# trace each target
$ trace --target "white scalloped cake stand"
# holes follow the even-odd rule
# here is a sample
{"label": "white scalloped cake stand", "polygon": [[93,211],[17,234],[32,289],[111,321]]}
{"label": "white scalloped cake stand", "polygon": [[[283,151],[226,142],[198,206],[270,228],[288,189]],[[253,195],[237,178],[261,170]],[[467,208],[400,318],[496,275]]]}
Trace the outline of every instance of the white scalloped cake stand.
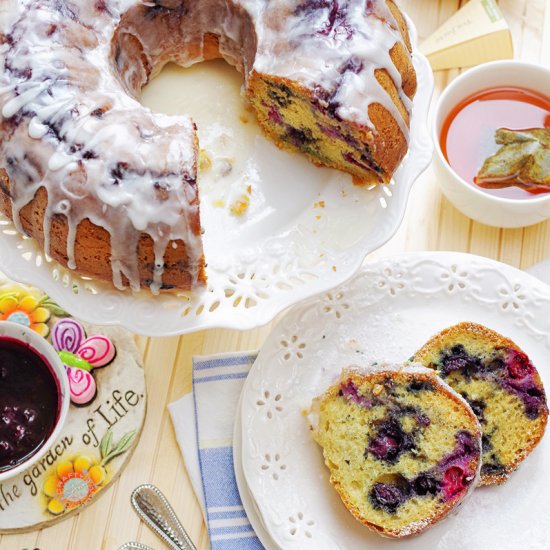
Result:
{"label": "white scalloped cake stand", "polygon": [[354,279],[331,292],[295,307],[274,329],[263,346],[244,386],[242,397],[242,468],[250,493],[261,523],[276,545],[287,550],[331,549],[362,550],[386,548],[398,550],[480,550],[489,548],[543,550],[550,548],[550,476],[550,439],[547,435],[537,448],[502,487],[477,489],[456,515],[435,526],[420,537],[399,541],[384,540],[357,522],[345,508],[330,484],[320,449],[312,439],[304,412],[309,408],[312,398],[323,393],[344,367],[385,361],[404,362],[432,335],[450,325],[467,320],[481,323],[510,337],[531,356],[546,386],[550,388],[550,287],[524,272],[488,259],[460,253],[419,253],[399,256],[367,265]]}
{"label": "white scalloped cake stand", "polygon": [[[369,189],[353,186],[350,177],[337,171],[315,167],[300,156],[281,151],[253,129],[255,122],[249,121],[245,132],[237,114],[243,111],[242,102],[235,93],[222,102],[203,100],[217,85],[215,80],[191,82],[201,91],[188,99],[200,98],[203,112],[198,118],[201,143],[213,156],[216,168],[201,180],[200,188],[208,282],[207,291],[153,296],[148,292],[117,291],[112,286],[81,277],[48,258],[33,241],[20,235],[9,220],[0,218],[0,256],[3,270],[12,279],[40,287],[70,313],[89,322],[105,324],[120,324],[134,332],[154,336],[181,334],[200,329],[223,327],[246,330],[265,324],[287,307],[315,294],[333,288],[350,278],[359,268],[366,255],[383,245],[397,230],[403,218],[409,193],[414,182],[429,164],[433,148],[427,127],[428,110],[433,88],[433,76],[427,60],[417,52],[414,61],[418,76],[418,89],[411,124],[410,150],[390,185]],[[252,189],[250,205],[245,215],[239,218],[220,205],[229,203],[250,184]],[[218,121],[232,112],[233,124],[224,128]],[[230,164],[233,168],[231,176],[218,178]],[[416,32],[411,22],[413,40],[416,45]]]}

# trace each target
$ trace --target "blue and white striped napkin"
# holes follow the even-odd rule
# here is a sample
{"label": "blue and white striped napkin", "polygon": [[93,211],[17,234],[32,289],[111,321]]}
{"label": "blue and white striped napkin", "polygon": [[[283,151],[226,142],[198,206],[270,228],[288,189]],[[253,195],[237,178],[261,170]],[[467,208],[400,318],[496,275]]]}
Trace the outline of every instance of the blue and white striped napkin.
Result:
{"label": "blue and white striped napkin", "polygon": [[242,387],[257,354],[251,352],[193,358],[193,393],[169,405],[169,409],[177,438],[194,490],[202,506],[208,528],[212,550],[264,550],[248,520],[239,495],[233,468],[233,425]]}

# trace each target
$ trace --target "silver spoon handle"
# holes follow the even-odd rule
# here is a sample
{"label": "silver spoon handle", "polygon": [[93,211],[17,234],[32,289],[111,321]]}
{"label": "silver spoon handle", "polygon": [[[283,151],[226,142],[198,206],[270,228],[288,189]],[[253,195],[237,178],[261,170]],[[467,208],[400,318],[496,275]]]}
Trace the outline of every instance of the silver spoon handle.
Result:
{"label": "silver spoon handle", "polygon": [[152,548],[143,544],[136,542],[127,542],[118,548],[118,550],[153,550]]}
{"label": "silver spoon handle", "polygon": [[135,510],[142,520],[166,542],[169,546],[175,550],[196,550],[195,546],[176,515],[173,509],[163,494],[156,486],[149,484],[145,484],[136,488],[133,492],[131,498],[131,503]]}

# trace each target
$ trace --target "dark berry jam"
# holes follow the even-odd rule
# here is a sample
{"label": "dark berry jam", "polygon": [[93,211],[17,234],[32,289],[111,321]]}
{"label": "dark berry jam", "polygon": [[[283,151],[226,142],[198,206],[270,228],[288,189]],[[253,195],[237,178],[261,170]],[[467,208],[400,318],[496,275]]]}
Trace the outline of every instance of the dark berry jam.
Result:
{"label": "dark berry jam", "polygon": [[16,340],[0,338],[0,473],[14,468],[38,451],[52,433],[59,416],[61,401],[58,383],[50,366],[38,353]]}

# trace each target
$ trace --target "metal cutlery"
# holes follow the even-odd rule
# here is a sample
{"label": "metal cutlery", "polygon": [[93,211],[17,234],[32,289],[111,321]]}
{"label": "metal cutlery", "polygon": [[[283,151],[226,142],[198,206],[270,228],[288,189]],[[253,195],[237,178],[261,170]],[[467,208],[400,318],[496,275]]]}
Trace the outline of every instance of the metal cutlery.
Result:
{"label": "metal cutlery", "polygon": [[144,484],[136,488],[131,495],[131,502],[134,509],[140,518],[165,542],[174,550],[197,550],[168,501],[161,491],[155,486],[151,484]]}
{"label": "metal cutlery", "polygon": [[131,541],[126,543],[121,546],[120,546],[118,550],[153,550],[152,548],[146,545],[136,542]]}

